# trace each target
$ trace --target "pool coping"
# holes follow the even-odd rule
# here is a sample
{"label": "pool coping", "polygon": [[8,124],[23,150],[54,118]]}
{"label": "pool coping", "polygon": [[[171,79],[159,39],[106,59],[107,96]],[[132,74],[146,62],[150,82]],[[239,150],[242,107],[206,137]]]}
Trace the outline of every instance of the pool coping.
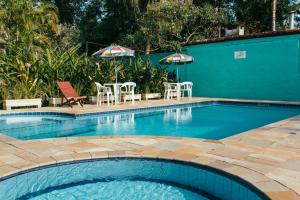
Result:
{"label": "pool coping", "polygon": [[288,102],[286,103],[282,101],[257,101],[230,99],[213,99],[209,100],[203,101],[188,102],[173,104],[157,106],[152,106],[137,108],[130,108],[120,109],[105,111],[97,111],[82,113],[70,112],[42,111],[37,110],[35,111],[30,111],[26,110],[20,111],[12,111],[12,110],[2,113],[0,111],[0,117],[12,116],[16,115],[33,116],[45,115],[66,116],[75,117],[96,116],[103,115],[120,114],[124,114],[132,112],[141,111],[141,112],[146,111],[156,111],[161,109],[176,108],[180,108],[188,106],[203,105],[216,105],[223,104],[234,105],[238,104],[242,105],[265,106],[271,106],[294,107],[300,107],[300,102]]}
{"label": "pool coping", "polygon": [[[298,177],[300,173],[299,170],[292,170],[278,165],[277,161],[282,159],[281,154],[274,158],[275,161],[268,157],[264,157],[260,151],[272,151],[281,145],[280,140],[300,137],[297,132],[296,136],[285,132],[300,123],[300,117],[298,116],[284,120],[255,129],[221,140],[210,140],[186,138],[140,136],[136,137],[130,136],[108,136],[104,137],[98,136],[84,137],[60,138],[22,141],[0,134],[0,143],[4,145],[2,154],[0,145],[0,177],[7,176],[21,171],[39,166],[69,161],[99,158],[134,157],[139,158],[158,158],[176,160],[211,166],[242,178],[261,190],[272,199],[300,199],[300,192],[298,188],[300,184]],[[294,161],[300,160],[300,152],[297,147],[288,149],[284,143],[284,153],[288,150],[295,156],[290,158],[288,155],[283,155]],[[261,101],[241,100],[224,100],[232,102],[240,102],[281,104],[286,102]],[[284,105],[295,105],[299,106],[300,102],[292,102]],[[9,161],[9,156],[14,157],[15,161]],[[260,169],[263,165],[271,170]],[[285,173],[291,172],[294,179]],[[269,140],[277,141],[268,145]],[[172,144],[180,146],[178,148],[172,147]],[[205,99],[214,101],[217,99]],[[261,161],[260,166],[256,163]],[[46,150],[43,147],[51,148]],[[1,155],[7,159],[1,158]],[[280,172],[278,175],[274,172]],[[292,184],[288,184],[289,180]]]}

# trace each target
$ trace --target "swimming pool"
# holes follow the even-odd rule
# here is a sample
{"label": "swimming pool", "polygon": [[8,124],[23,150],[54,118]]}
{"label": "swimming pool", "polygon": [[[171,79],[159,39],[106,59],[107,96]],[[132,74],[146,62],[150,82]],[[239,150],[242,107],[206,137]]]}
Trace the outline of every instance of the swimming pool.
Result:
{"label": "swimming pool", "polygon": [[261,200],[269,198],[259,190],[253,186],[239,178],[216,169],[210,167],[179,161],[174,161],[158,159],[117,158],[113,159],[104,159],[76,161],[51,165],[28,170],[0,179],[0,191],[6,191],[0,193],[0,199],[39,200],[52,200],[63,199],[74,200],[78,199],[85,200],[96,199],[119,200],[138,200],[142,199],[147,200],[157,199],[170,200],[207,200],[211,199],[238,200]]}
{"label": "swimming pool", "polygon": [[126,111],[120,111],[112,113],[99,113],[93,114],[75,115],[43,113],[27,113],[8,115],[0,115],[0,132],[12,137],[23,140],[36,139],[59,137],[84,136],[140,135],[165,136],[188,137],[210,139],[221,139],[252,129],[259,127],[300,114],[300,108],[295,106],[290,106],[263,104],[211,102],[184,105],[163,107],[148,109],[142,109]]}

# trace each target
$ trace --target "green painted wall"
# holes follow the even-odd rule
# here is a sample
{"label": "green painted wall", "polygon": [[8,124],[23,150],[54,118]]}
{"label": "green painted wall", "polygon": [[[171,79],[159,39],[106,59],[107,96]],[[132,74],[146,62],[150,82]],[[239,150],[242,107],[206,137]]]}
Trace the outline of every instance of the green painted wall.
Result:
{"label": "green painted wall", "polygon": [[[210,97],[238,98],[247,99],[276,100],[300,101],[300,60],[299,62],[300,51],[299,46],[300,34],[295,35],[290,35],[271,37],[230,41],[206,44],[193,45],[185,47],[188,49],[184,53],[194,56],[195,62],[191,64],[180,66],[180,77],[181,81],[186,80],[194,82],[193,96]],[[246,59],[234,59],[234,51],[246,51]],[[151,54],[151,59],[154,64],[167,54]]]}

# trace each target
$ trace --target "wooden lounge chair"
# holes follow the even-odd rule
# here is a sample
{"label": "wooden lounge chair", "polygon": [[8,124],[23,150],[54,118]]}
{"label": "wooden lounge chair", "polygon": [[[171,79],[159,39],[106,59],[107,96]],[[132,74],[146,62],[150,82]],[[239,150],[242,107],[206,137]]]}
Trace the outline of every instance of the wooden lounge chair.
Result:
{"label": "wooden lounge chair", "polygon": [[[60,105],[68,104],[71,108],[73,103],[79,103],[83,108],[83,100],[84,100],[88,97],[84,96],[79,96],[69,81],[64,81],[66,82],[57,82],[57,85],[58,87],[61,92],[62,96],[62,104]],[[64,99],[66,99],[65,103],[64,100]]]}

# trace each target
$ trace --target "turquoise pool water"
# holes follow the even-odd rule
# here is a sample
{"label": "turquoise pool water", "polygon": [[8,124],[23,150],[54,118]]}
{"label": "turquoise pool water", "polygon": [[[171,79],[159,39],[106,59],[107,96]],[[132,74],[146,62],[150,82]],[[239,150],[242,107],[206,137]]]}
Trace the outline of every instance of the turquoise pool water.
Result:
{"label": "turquoise pool water", "polygon": [[112,200],[216,200],[220,199],[229,200],[259,200],[268,199],[263,193],[248,183],[235,176],[230,175],[223,172],[209,167],[183,162],[154,159],[145,159],[124,158],[120,159],[103,159],[74,162],[52,165],[22,172],[6,178],[0,178],[0,199],[11,200],[11,199],[26,200]]}
{"label": "turquoise pool water", "polygon": [[157,110],[145,110],[126,112],[121,112],[117,114],[106,114],[88,115],[80,116],[39,114],[23,115],[0,116],[0,132],[12,137],[25,140],[32,139],[77,136],[100,136],[123,135],[141,135],[164,136],[189,137],[211,139],[221,139],[252,129],[300,114],[300,107],[294,107],[268,105],[240,104],[215,103],[209,104],[201,104],[177,107],[165,109],[161,108]]}
{"label": "turquoise pool water", "polygon": [[160,199],[170,200],[174,199],[179,200],[208,200],[208,198],[194,192],[179,187],[173,186],[169,184],[142,180],[114,180],[112,181],[102,181],[91,183],[79,184],[65,188],[61,188],[57,190],[50,190],[50,191],[28,199],[37,200],[51,200],[58,199],[65,200],[63,199],[72,200],[96,200],[100,199],[107,200],[140,200],[147,199],[151,200]]}

